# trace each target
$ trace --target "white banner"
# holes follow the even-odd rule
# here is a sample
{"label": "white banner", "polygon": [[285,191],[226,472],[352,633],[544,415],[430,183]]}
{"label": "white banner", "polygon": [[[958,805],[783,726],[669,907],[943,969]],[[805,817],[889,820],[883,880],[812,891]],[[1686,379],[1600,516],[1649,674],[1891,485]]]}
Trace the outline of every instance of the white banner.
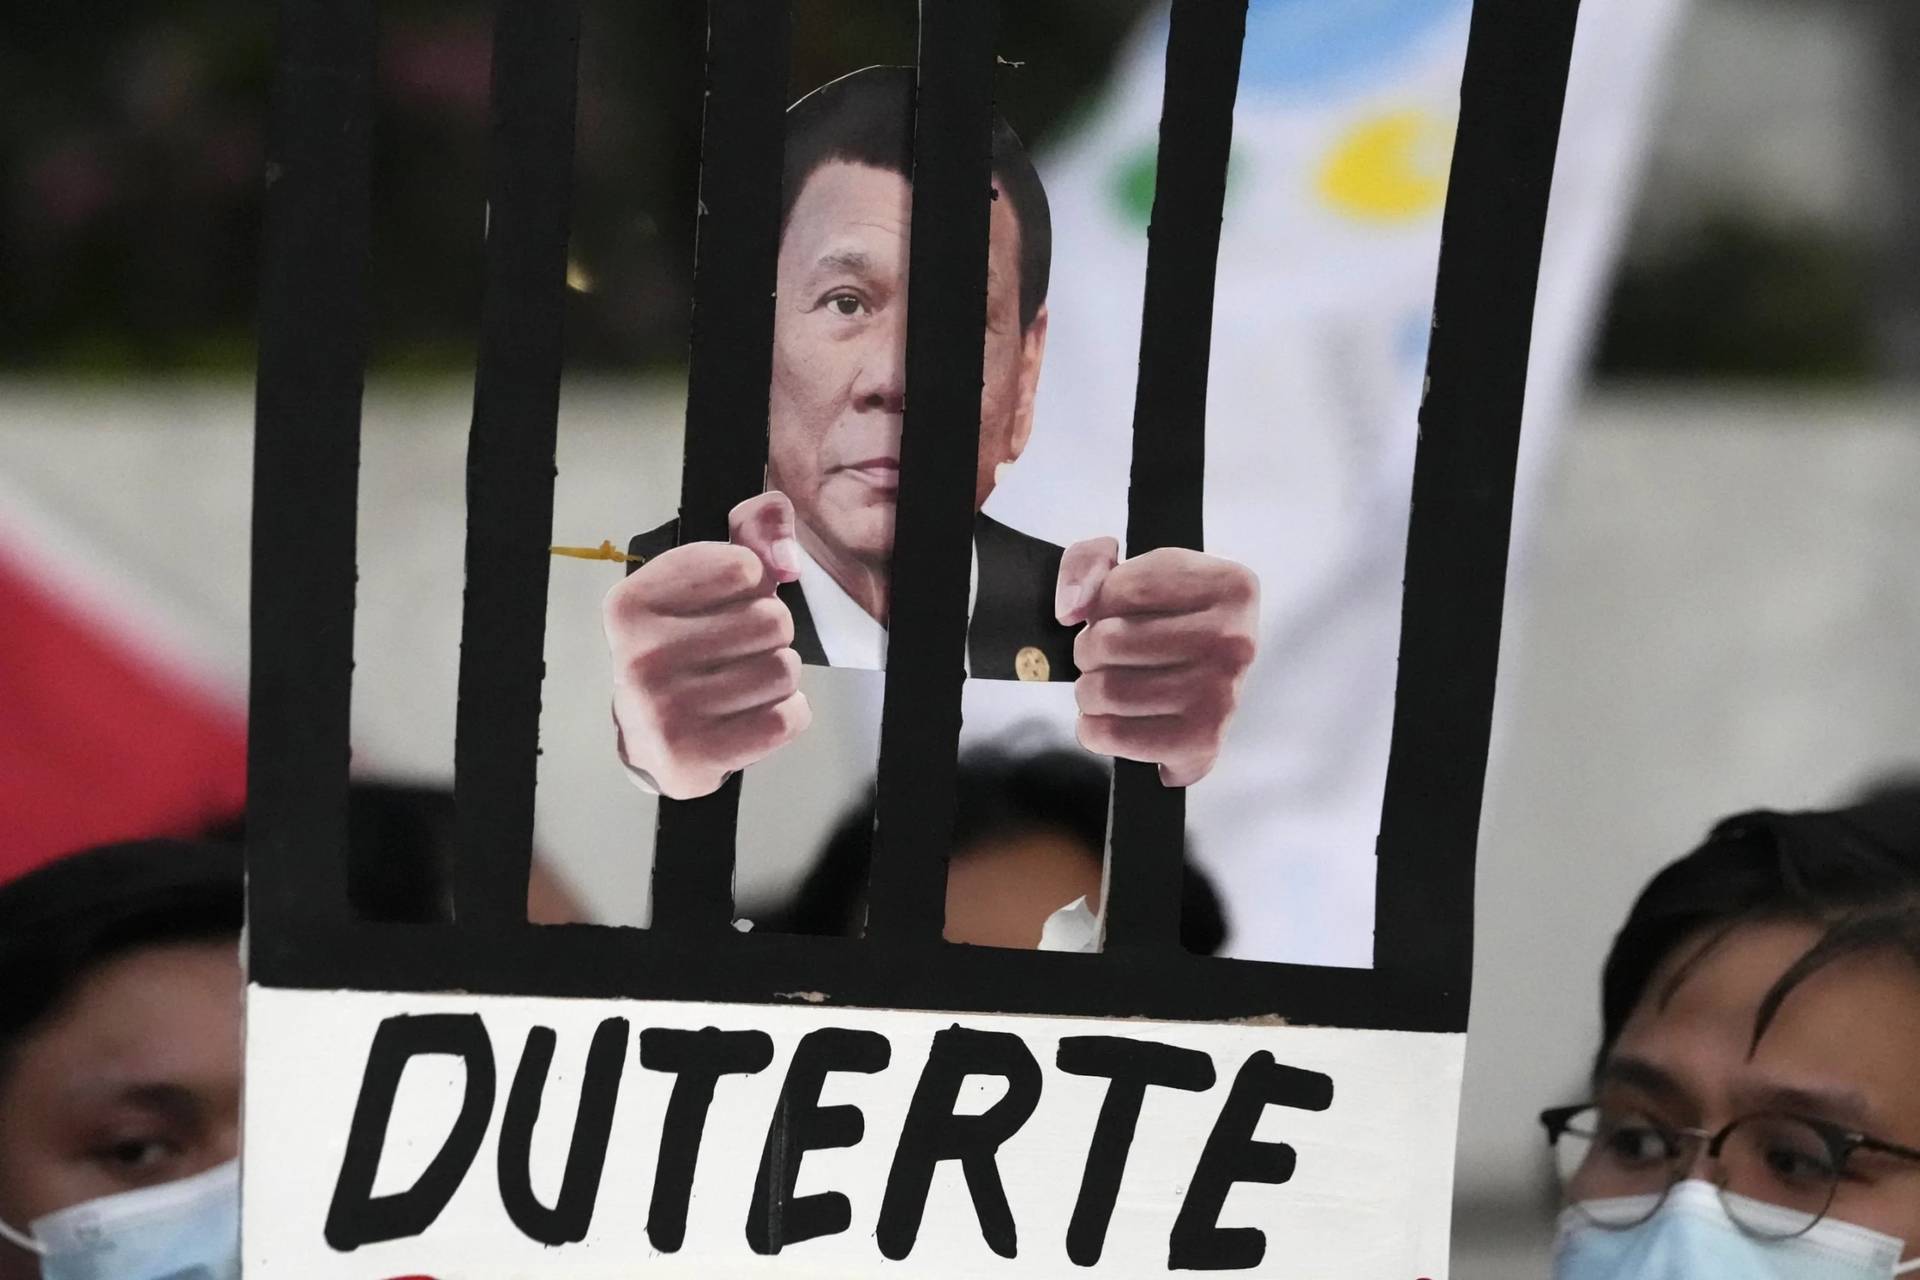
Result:
{"label": "white banner", "polygon": [[[1372,966],[1374,855],[1392,721],[1410,482],[1472,0],[1253,0],[1249,14],[1221,244],[1209,380],[1205,516],[1207,549],[1252,568],[1261,583],[1262,643],[1217,770],[1189,793],[1196,860],[1214,877],[1228,909],[1230,955],[1297,963]],[[1052,318],[1031,446],[988,502],[987,515],[1060,544],[1125,528],[1133,402],[1167,29],[1164,12],[1144,23],[1082,125],[1036,158],[1060,229],[1048,303]],[[1631,203],[1661,61],[1682,0],[1612,0],[1583,6],[1574,54],[1536,311],[1517,502],[1516,549],[1524,553],[1528,497],[1578,379]],[[969,689],[968,733],[989,738],[1032,713],[1026,689]]]}
{"label": "white banner", "polygon": [[[782,1276],[1144,1276],[1200,1268],[1357,1280],[1408,1280],[1447,1274],[1449,1187],[1463,1035],[721,1005],[287,991],[253,987],[248,995],[248,1080],[245,1115],[244,1254],[247,1276],[329,1277]],[[769,1230],[786,1232],[776,1262]]]}

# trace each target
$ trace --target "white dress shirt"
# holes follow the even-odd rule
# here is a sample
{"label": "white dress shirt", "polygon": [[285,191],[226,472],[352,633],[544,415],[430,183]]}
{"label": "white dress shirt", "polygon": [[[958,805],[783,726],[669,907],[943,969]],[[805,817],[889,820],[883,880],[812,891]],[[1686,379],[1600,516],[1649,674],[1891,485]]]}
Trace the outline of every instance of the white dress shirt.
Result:
{"label": "white dress shirt", "polygon": [[[837,668],[884,670],[888,635],[887,627],[876,620],[801,546],[799,552],[799,583],[828,665]],[[971,619],[978,592],[979,565],[977,548],[973,549],[970,567],[968,614]]]}

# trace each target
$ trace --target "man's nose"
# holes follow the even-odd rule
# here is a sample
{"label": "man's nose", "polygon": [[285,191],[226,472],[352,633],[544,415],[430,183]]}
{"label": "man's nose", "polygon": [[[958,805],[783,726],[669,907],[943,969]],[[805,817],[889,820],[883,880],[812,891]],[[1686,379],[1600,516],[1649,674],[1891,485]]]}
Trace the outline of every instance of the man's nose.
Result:
{"label": "man's nose", "polygon": [[868,334],[862,363],[852,389],[854,403],[856,408],[895,414],[903,412],[905,387],[905,326],[903,321],[876,324]]}
{"label": "man's nose", "polygon": [[1718,1182],[1717,1162],[1710,1153],[1708,1137],[1702,1133],[1689,1134],[1684,1140],[1680,1157],[1675,1163],[1675,1181],[1698,1180],[1710,1182]]}

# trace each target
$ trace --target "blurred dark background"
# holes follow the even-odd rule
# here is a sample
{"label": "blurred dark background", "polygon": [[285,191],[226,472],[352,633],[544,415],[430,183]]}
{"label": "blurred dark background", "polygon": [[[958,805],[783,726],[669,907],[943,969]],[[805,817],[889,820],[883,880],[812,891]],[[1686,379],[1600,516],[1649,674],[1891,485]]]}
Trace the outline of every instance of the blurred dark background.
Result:
{"label": "blurred dark background", "polygon": [[[1599,346],[1601,374],[1792,379],[1843,383],[1920,367],[1915,256],[1886,251],[1899,230],[1912,243],[1912,185],[1887,138],[1920,110],[1900,68],[1920,51],[1920,6],[1904,0],[1702,0],[1680,61],[1704,74],[1676,76],[1674,117],[1657,144],[1648,191]],[[273,43],[272,6],[260,0],[75,0],[8,8],[0,56],[0,370],[103,372],[249,371],[265,104]],[[572,368],[629,372],[678,363],[684,354],[699,127],[703,5],[586,0],[569,341]],[[487,6],[440,0],[383,3],[375,180],[375,370],[447,372],[470,364],[479,307],[490,31]],[[1043,146],[1082,94],[1099,80],[1148,0],[1049,0],[1004,6],[1003,108],[1032,142]],[[912,59],[914,5],[906,0],[800,0],[793,94],[859,65]]]}
{"label": "blurred dark background", "polygon": [[[0,279],[0,369],[77,372],[250,371],[266,104],[274,43],[273,6],[258,0],[81,0],[9,7],[0,41]],[[702,92],[704,5],[586,0],[568,335],[572,368],[635,370],[684,359]],[[382,5],[374,163],[374,367],[380,371],[459,369],[470,362],[478,322],[488,138],[490,7],[442,0],[393,0]],[[1004,6],[1002,105],[1032,141],[1042,140],[1099,77],[1149,0],[1054,0]],[[863,64],[913,61],[915,5],[874,0],[798,0],[792,96]]]}

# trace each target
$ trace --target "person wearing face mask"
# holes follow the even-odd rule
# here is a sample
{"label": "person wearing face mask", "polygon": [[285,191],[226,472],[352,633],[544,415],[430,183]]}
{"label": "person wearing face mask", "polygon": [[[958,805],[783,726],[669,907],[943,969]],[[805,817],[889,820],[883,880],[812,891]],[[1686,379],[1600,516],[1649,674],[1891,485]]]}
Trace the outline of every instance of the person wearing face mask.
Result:
{"label": "person wearing face mask", "polygon": [[107,846],[59,859],[0,887],[0,1280],[235,1280],[239,1275],[238,1127],[242,1066],[242,978],[238,945],[243,909],[242,859],[238,846],[166,840]]}
{"label": "person wearing face mask", "polygon": [[1869,1280],[1920,1272],[1920,791],[1909,785],[1830,812],[1749,812],[1719,822],[1703,845],[1662,871],[1641,894],[1609,953],[1603,977],[1603,1035],[1589,1100],[1542,1113],[1566,1203],[1555,1249],[1555,1280]]}

